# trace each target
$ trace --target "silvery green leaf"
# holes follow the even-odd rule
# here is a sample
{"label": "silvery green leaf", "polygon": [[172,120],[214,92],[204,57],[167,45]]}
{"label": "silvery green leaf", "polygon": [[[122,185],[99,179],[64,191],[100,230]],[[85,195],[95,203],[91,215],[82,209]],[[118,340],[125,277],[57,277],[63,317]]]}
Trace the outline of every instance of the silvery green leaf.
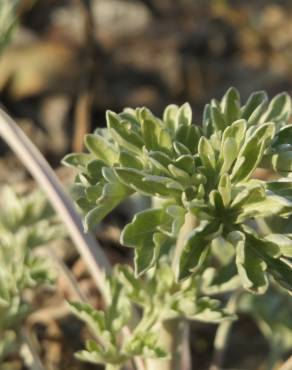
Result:
{"label": "silvery green leaf", "polygon": [[91,154],[81,153],[74,153],[66,155],[63,159],[62,162],[62,163],[67,166],[74,167],[78,168],[82,170],[86,169],[87,164],[94,158]]}
{"label": "silvery green leaf", "polygon": [[260,201],[264,199],[266,195],[264,184],[260,183],[254,183],[254,185],[250,179],[248,186],[234,186],[232,190],[233,190],[233,199],[231,203],[231,208],[235,208],[234,209],[242,207],[244,204],[248,203],[252,203]]}
{"label": "silvery green leaf", "polygon": [[134,190],[142,194],[161,197],[180,196],[181,191],[168,187],[168,184],[173,180],[169,178],[161,176],[151,176],[143,173],[143,172],[132,169],[124,168],[120,167],[114,169],[119,179],[125,184],[130,187]]}
{"label": "silvery green leaf", "polygon": [[87,163],[86,168],[86,175],[89,182],[93,185],[94,185],[100,181],[101,181],[103,177],[102,174],[102,169],[105,165],[105,163],[103,161],[94,159]]}
{"label": "silvery green leaf", "polygon": [[175,152],[179,155],[191,155],[191,151],[183,144],[177,141],[174,141],[173,145]]}
{"label": "silvery green leaf", "polygon": [[191,320],[194,320],[203,322],[214,323],[218,323],[224,320],[229,319],[235,319],[235,316],[229,315],[227,311],[220,308],[220,303],[218,300],[212,299],[208,297],[204,297],[197,300],[194,306],[194,311],[186,312],[186,317]]}
{"label": "silvery green leaf", "polygon": [[242,204],[240,212],[236,222],[241,224],[245,220],[252,217],[259,217],[264,218],[273,215],[281,215],[286,216],[292,213],[292,202],[285,198],[272,193],[268,193],[265,197],[261,199],[251,198],[247,198],[246,203]]}
{"label": "silvery green leaf", "polygon": [[167,214],[169,214],[173,219],[172,225],[171,228],[171,236],[174,237],[177,235],[178,235],[180,229],[183,225],[184,224],[186,211],[183,207],[175,205],[171,205],[173,206],[168,206],[166,209]]}
{"label": "silvery green leaf", "polygon": [[195,168],[194,159],[192,155],[180,155],[182,156],[178,157],[174,163],[174,167],[175,166],[190,174],[194,172],[194,166]]}
{"label": "silvery green leaf", "polygon": [[122,120],[129,121],[134,125],[138,127],[140,125],[139,116],[139,108],[134,109],[130,108],[125,108],[119,115],[119,116]]}
{"label": "silvery green leaf", "polygon": [[94,227],[108,214],[118,205],[125,199],[132,194],[132,190],[119,182],[112,183],[106,183],[103,188],[101,197],[97,201],[97,206],[95,207],[86,214],[84,221],[85,230],[90,230]]}
{"label": "silvery green leaf", "polygon": [[184,279],[188,277],[198,269],[204,262],[208,252],[209,251],[210,241],[219,228],[219,224],[217,221],[213,223],[203,222],[196,228],[191,232],[186,241],[181,254],[179,264],[179,268],[178,279],[180,280]]}
{"label": "silvery green leaf", "polygon": [[288,174],[288,173],[292,172],[292,151],[288,150],[290,151],[284,151],[277,154],[269,154],[264,156],[262,161],[261,164],[262,167],[268,169],[272,169],[277,172],[284,174]]}
{"label": "silvery green leaf", "polygon": [[249,178],[249,177],[256,168],[260,162],[267,146],[270,143],[275,131],[275,127],[273,123],[267,123],[258,127],[250,137],[246,140],[239,153],[237,161],[235,163],[231,176],[232,182],[240,182],[245,180]]}
{"label": "silvery green leaf", "polygon": [[141,246],[150,249],[154,246],[153,235],[158,231],[158,227],[165,223],[171,223],[172,221],[171,217],[165,213],[164,209],[160,208],[161,209],[151,209],[137,213],[134,218],[132,222],[125,227],[121,235],[121,243],[126,246],[135,248]]}
{"label": "silvery green leaf", "polygon": [[250,116],[247,122],[248,126],[250,127],[254,125],[258,125],[262,115],[266,110],[268,103],[269,102],[264,100],[258,105]]}
{"label": "silvery green leaf", "polygon": [[264,123],[270,121],[277,123],[280,122],[284,121],[285,122],[290,117],[291,113],[291,100],[290,96],[286,93],[281,93],[277,95],[271,100],[271,101],[265,113],[261,116],[260,121],[260,123]]}
{"label": "silvery green leaf", "polygon": [[180,125],[177,130],[176,132],[175,141],[176,141],[182,144],[193,154],[197,153],[197,149],[198,143],[200,136],[201,136],[199,127],[194,125]]}
{"label": "silvery green leaf", "polygon": [[223,97],[220,104],[221,110],[223,111],[224,115],[224,119],[227,125],[231,125],[232,123],[240,118],[241,118],[240,105],[240,97],[239,93],[235,88],[231,87],[227,91]]}
{"label": "silvery green leaf", "polygon": [[214,150],[210,143],[205,137],[201,137],[201,138],[198,145],[198,152],[203,165],[210,172],[214,172],[216,165],[216,159]]}
{"label": "silvery green leaf", "polygon": [[226,207],[230,204],[231,200],[231,182],[230,178],[228,174],[225,174],[221,176],[218,186],[218,190],[221,196],[225,207]]}
{"label": "silvery green leaf", "polygon": [[141,126],[141,130],[146,148],[150,151],[151,150],[155,151],[160,150],[164,147],[167,149],[170,149],[172,145],[172,142],[170,137],[167,133],[155,119],[148,119],[147,118],[142,120]]}
{"label": "silvery green leaf", "polygon": [[72,302],[68,302],[70,309],[75,316],[86,323],[95,335],[101,335],[102,333],[105,329],[104,314],[102,311],[98,311],[92,308],[92,306],[86,303]]}
{"label": "silvery green leaf", "polygon": [[138,157],[134,154],[128,151],[125,151],[121,150],[119,156],[119,163],[124,167],[133,168],[138,170],[142,170],[143,168],[143,164],[139,157]]}
{"label": "silvery green leaf", "polygon": [[233,291],[241,286],[240,279],[238,275],[236,265],[232,259],[228,264],[218,268],[213,268],[211,267],[206,269],[203,273],[202,280],[203,280],[202,285],[202,293],[209,295],[215,295]]}
{"label": "silvery green leaf", "polygon": [[[148,248],[144,247],[139,247],[139,246],[135,248],[134,264],[135,268],[135,273],[137,277],[141,275],[154,265],[155,261],[156,262],[159,255],[160,249],[154,242],[154,246],[149,246]],[[155,233],[152,237],[154,238]]]}
{"label": "silvery green leaf", "polygon": [[184,186],[189,186],[190,184],[190,177],[188,173],[182,169],[175,165],[171,164],[168,167],[170,174],[178,181]]}
{"label": "silvery green leaf", "polygon": [[290,292],[292,291],[292,268],[291,264],[287,259],[283,258],[276,258],[280,254],[279,250],[279,246],[269,241],[259,238],[254,231],[252,232],[247,230],[246,236],[249,246],[253,251],[263,262],[267,267],[267,271],[274,277],[276,281],[284,287]]}
{"label": "silvery green leaf", "polygon": [[242,143],[245,139],[246,125],[246,120],[237,120],[232,125],[227,127],[224,131],[222,136],[220,153],[219,158],[219,162],[222,163],[220,173],[223,174],[228,171],[229,171],[234,162],[237,157],[241,147]]}
{"label": "silvery green leaf", "polygon": [[210,104],[206,104],[204,108],[203,115],[203,122],[202,126],[203,134],[208,138],[210,137],[213,131],[212,121],[211,114],[211,106]]}
{"label": "silvery green leaf", "polygon": [[173,221],[171,217],[166,213],[164,209],[151,209],[149,210],[143,211],[136,214],[132,222],[125,227],[121,235],[121,243],[129,247],[135,248],[135,265],[137,274],[141,274],[152,266],[158,256],[159,250],[161,245],[157,245],[157,236],[161,234],[159,231],[164,224],[169,224],[171,226]]}
{"label": "silvery green leaf", "polygon": [[109,165],[112,165],[118,162],[118,153],[115,147],[109,142],[106,139],[99,135],[93,134],[87,134],[85,137],[85,145],[88,150],[98,159]]}
{"label": "silvery green leaf", "polygon": [[124,352],[129,356],[140,356],[143,358],[163,358],[167,356],[166,352],[157,344],[158,340],[157,333],[151,332],[138,332],[125,344],[124,348]]}
{"label": "silvery green leaf", "polygon": [[192,121],[192,111],[191,107],[189,103],[185,103],[179,108],[178,113],[178,123],[184,125],[191,125]]}
{"label": "silvery green leaf", "polygon": [[119,352],[116,348],[112,347],[106,348],[106,349],[101,345],[92,340],[88,340],[86,343],[86,350],[78,351],[75,355],[76,358],[83,361],[95,364],[104,364],[108,366],[113,365],[112,369],[116,369],[115,365],[119,367],[127,360],[127,356],[124,354]]}
{"label": "silvery green leaf", "polygon": [[261,253],[261,257],[265,262],[267,264],[269,273],[273,276],[276,281],[286,289],[287,289],[290,294],[292,294],[292,267],[291,263],[288,259],[280,258],[274,258],[268,255],[265,251],[261,250],[260,253]]}
{"label": "silvery green leaf", "polygon": [[116,113],[110,111],[107,111],[106,115],[108,127],[114,139],[121,147],[138,154],[140,154],[144,143],[142,137],[134,131],[130,125],[127,121],[122,121]]}
{"label": "silvery green leaf", "polygon": [[168,129],[173,133],[177,130],[179,123],[178,118],[179,108],[177,105],[171,104],[166,107],[163,113],[163,121]]}
{"label": "silvery green leaf", "polygon": [[249,121],[250,118],[253,123],[253,116],[256,111],[259,107],[262,107],[262,105],[267,103],[268,99],[268,97],[265,91],[259,91],[251,94],[246,103],[242,109],[242,118],[248,121]]}
{"label": "silvery green leaf", "polygon": [[261,255],[261,250],[264,254],[264,256],[271,256],[277,258],[281,256],[281,254],[280,247],[275,243],[265,238],[261,238],[255,230],[251,228],[246,225],[242,225],[242,229],[244,230],[247,241],[251,246],[254,250],[256,252],[260,255]]}
{"label": "silvery green leaf", "polygon": [[212,99],[210,107],[211,117],[214,129],[219,130],[217,131],[222,131],[226,128],[227,124],[226,124],[224,115],[221,111],[218,102]]}
{"label": "silvery green leaf", "polygon": [[288,144],[291,145],[292,143],[292,125],[290,124],[281,128],[276,134],[271,144],[271,147],[276,151],[277,151],[277,147],[284,144]]}
{"label": "silvery green leaf", "polygon": [[222,197],[218,190],[212,190],[209,195],[209,202],[211,206],[211,211],[213,211],[212,214],[217,216],[219,218],[223,216],[225,212],[225,208]]}
{"label": "silvery green leaf", "polygon": [[265,237],[266,240],[271,242],[278,246],[280,251],[280,254],[286,257],[288,257],[292,258],[292,240],[287,236],[283,234],[270,234],[266,236]]}
{"label": "silvery green leaf", "polygon": [[255,254],[246,240],[245,234],[239,231],[234,231],[229,234],[228,238],[234,245],[236,249],[236,263],[238,271],[243,287],[247,290],[253,293],[258,294],[262,294],[266,291],[268,286],[268,282],[265,270],[266,270],[266,263],[263,261]]}
{"label": "silvery green leaf", "polygon": [[225,238],[221,235],[219,235],[219,236],[213,239],[211,245],[212,250],[212,254],[217,258],[220,263],[225,265],[226,264],[230,262],[230,260],[234,259],[234,246]]}
{"label": "silvery green leaf", "polygon": [[149,155],[150,160],[154,160],[166,169],[167,169],[168,165],[172,163],[172,158],[165,153],[158,151],[151,151],[150,150]]}

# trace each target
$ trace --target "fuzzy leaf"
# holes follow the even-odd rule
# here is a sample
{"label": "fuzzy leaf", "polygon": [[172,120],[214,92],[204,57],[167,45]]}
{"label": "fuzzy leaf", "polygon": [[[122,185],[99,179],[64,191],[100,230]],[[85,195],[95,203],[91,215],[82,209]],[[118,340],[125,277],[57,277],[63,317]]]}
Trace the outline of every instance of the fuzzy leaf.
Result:
{"label": "fuzzy leaf", "polygon": [[118,205],[125,199],[131,195],[133,191],[124,185],[118,182],[113,183],[106,183],[103,189],[101,197],[97,201],[97,206],[95,207],[86,214],[84,222],[85,229],[86,231],[90,230],[94,227],[108,214]]}
{"label": "fuzzy leaf", "polygon": [[227,125],[230,125],[235,121],[240,118],[241,113],[240,112],[240,96],[238,91],[234,88],[229,88],[223,97],[220,105],[222,110],[224,114],[224,118]]}
{"label": "fuzzy leaf", "polygon": [[105,163],[109,165],[113,165],[113,164],[118,162],[118,154],[115,148],[105,139],[102,136],[94,134],[89,134],[85,136],[85,145],[88,150],[99,159],[103,161]]}
{"label": "fuzzy leaf", "polygon": [[185,103],[179,108],[178,115],[178,120],[179,124],[186,125],[191,125],[192,121],[192,110],[189,103]]}
{"label": "fuzzy leaf", "polygon": [[184,279],[188,277],[193,273],[197,271],[198,269],[204,262],[208,252],[210,244],[210,240],[212,239],[214,234],[218,231],[219,227],[218,222],[211,223],[203,222],[202,224],[191,232],[186,241],[181,254],[179,264],[179,270],[178,279],[180,280]]}
{"label": "fuzzy leaf", "polygon": [[242,110],[242,118],[248,121],[259,107],[264,103],[264,104],[269,100],[265,91],[259,91],[251,94]]}
{"label": "fuzzy leaf", "polygon": [[150,209],[136,214],[132,222],[125,227],[121,235],[121,243],[129,247],[135,248],[135,265],[137,274],[141,274],[152,266],[158,256],[159,250],[161,245],[157,244],[159,232],[163,225],[172,223],[172,218],[162,209]]}
{"label": "fuzzy leaf", "polygon": [[127,121],[121,121],[118,115],[111,111],[107,111],[106,115],[108,128],[111,132],[114,139],[120,146],[133,152],[139,154],[141,153],[141,150],[144,144],[141,136],[134,131]]}
{"label": "fuzzy leaf", "polygon": [[263,123],[271,121],[277,123],[283,121],[287,121],[291,114],[291,100],[290,96],[286,93],[282,93],[277,95],[276,95],[271,101],[265,113],[261,116],[260,123]]}
{"label": "fuzzy leaf", "polygon": [[243,181],[249,178],[252,173],[260,162],[262,158],[264,151],[274,135],[275,129],[273,123],[269,123],[259,126],[255,131],[245,142],[243,146],[238,155],[238,158],[233,169],[231,177],[233,182],[238,182]]}
{"label": "fuzzy leaf", "polygon": [[247,243],[245,235],[241,232],[235,231],[229,234],[228,238],[234,245],[236,249],[236,263],[239,275],[241,279],[242,284],[244,288],[256,294],[262,294],[266,291],[268,286],[268,282],[265,271],[266,270],[266,266],[265,262],[258,258],[258,257],[252,250]]}

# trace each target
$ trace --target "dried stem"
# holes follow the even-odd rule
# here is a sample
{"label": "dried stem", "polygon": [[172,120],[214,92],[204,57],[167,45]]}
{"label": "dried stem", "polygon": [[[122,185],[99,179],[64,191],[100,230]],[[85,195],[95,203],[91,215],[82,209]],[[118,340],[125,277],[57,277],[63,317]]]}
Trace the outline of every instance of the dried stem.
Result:
{"label": "dried stem", "polygon": [[6,142],[19,158],[42,188],[53,206],[67,227],[70,236],[79,252],[83,258],[95,282],[102,293],[104,288],[104,272],[111,272],[111,267],[107,258],[101,248],[97,243],[92,234],[84,234],[82,222],[72,202],[65,192],[60,182],[51,168],[40,152],[34,145],[25,135],[18,126],[4,111],[0,110],[0,134]]}
{"label": "dried stem", "polygon": [[31,370],[45,370],[45,369],[40,359],[39,355],[35,349],[35,347],[31,339],[29,334],[24,330],[22,330],[21,333],[21,339],[22,343],[21,354],[23,358],[26,365],[28,365]]}

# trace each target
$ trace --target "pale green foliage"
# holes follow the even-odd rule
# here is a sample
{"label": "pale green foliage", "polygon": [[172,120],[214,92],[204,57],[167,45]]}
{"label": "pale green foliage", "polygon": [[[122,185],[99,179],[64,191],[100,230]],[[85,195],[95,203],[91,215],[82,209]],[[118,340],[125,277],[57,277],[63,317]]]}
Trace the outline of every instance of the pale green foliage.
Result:
{"label": "pale green foliage", "polygon": [[[146,108],[126,109],[120,114],[107,111],[107,128],[87,136],[85,142],[89,154],[70,154],[64,159],[64,163],[79,168],[80,173],[77,177],[74,192],[78,204],[85,212],[85,228],[92,228],[120,203],[135,192],[143,195],[161,198],[161,207],[138,214],[122,233],[122,244],[135,248],[135,270],[138,275],[155,265],[166,251],[170,257],[176,242],[177,234],[187,212],[191,212],[197,219],[199,224],[186,239],[179,263],[178,279],[184,279],[203,268],[208,261],[217,239],[229,250],[229,265],[235,265],[244,288],[255,293],[264,293],[268,285],[268,274],[290,291],[292,287],[292,272],[287,260],[291,253],[290,237],[286,235],[286,247],[282,247],[273,239],[260,233],[253,225],[252,220],[269,216],[288,217],[292,212],[292,182],[289,176],[292,168],[292,126],[286,124],[291,112],[291,99],[286,93],[279,94],[269,102],[265,92],[253,93],[242,107],[238,90],[230,88],[220,102],[215,100],[205,106],[202,126],[192,124],[192,111],[188,103],[181,106],[170,105],[165,110],[162,119],[156,117]],[[269,181],[251,179],[254,172],[259,167],[270,168],[287,177]]]}
{"label": "pale green foliage", "polygon": [[0,358],[14,348],[16,336],[15,332],[29,311],[29,306],[22,298],[22,294],[25,289],[34,288],[42,284],[50,283],[53,278],[53,271],[49,264],[48,260],[38,255],[35,248],[51,241],[64,235],[63,229],[59,225],[53,218],[53,213],[43,196],[39,193],[35,192],[25,196],[18,196],[11,188],[5,188],[1,190],[0,203],[0,334],[1,338],[0,353]]}
{"label": "pale green foliage", "polygon": [[[113,276],[108,279],[107,293],[109,308],[105,311],[96,311],[90,305],[78,303],[70,303],[71,310],[82,320],[87,323],[90,329],[98,338],[99,342],[89,340],[86,345],[86,349],[75,354],[79,359],[94,363],[117,365],[121,366],[135,355],[145,358],[163,358],[167,356],[166,350],[157,344],[158,338],[158,326],[162,321],[180,318],[217,323],[224,319],[233,319],[221,308],[218,300],[200,296],[201,279],[191,277],[182,284],[175,281],[174,274],[169,265],[162,262],[158,267],[156,271],[152,270],[147,273],[144,279],[137,280],[131,268],[124,266],[116,266]],[[142,315],[138,322],[133,323],[133,304],[139,306],[142,310]],[[126,325],[134,325],[134,329],[131,334],[122,332]]]}

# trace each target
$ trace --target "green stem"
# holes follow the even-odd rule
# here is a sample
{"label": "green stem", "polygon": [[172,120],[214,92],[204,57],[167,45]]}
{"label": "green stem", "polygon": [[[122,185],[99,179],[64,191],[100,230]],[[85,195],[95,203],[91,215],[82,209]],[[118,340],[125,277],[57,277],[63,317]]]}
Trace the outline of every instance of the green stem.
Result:
{"label": "green stem", "polygon": [[[231,328],[233,324],[233,320],[225,320],[219,325],[215,335],[214,346],[214,352],[212,362],[210,366],[209,370],[220,370],[222,367],[230,333]],[[237,309],[238,300],[242,292],[241,291],[237,291],[232,294],[228,302],[226,307],[227,311],[231,314],[235,313]]]}
{"label": "green stem", "polygon": [[147,370],[182,370],[182,358],[184,349],[182,344],[184,343],[185,325],[186,324],[183,320],[179,319],[172,319],[161,323],[157,329],[159,333],[159,342],[163,348],[167,349],[170,357],[166,359],[148,359],[146,362]]}
{"label": "green stem", "polygon": [[[159,334],[159,345],[166,350],[170,357],[166,359],[150,359],[146,360],[146,366],[147,370],[190,370],[189,340],[188,335],[188,323],[183,319],[178,318],[161,322],[157,324],[157,331]],[[186,213],[185,222],[180,231],[178,236],[173,258],[172,267],[176,275],[180,256],[187,236],[196,226],[196,219],[191,213]]]}
{"label": "green stem", "polygon": [[121,366],[119,365],[110,364],[106,365],[106,366],[105,370],[120,370],[121,368]]}

